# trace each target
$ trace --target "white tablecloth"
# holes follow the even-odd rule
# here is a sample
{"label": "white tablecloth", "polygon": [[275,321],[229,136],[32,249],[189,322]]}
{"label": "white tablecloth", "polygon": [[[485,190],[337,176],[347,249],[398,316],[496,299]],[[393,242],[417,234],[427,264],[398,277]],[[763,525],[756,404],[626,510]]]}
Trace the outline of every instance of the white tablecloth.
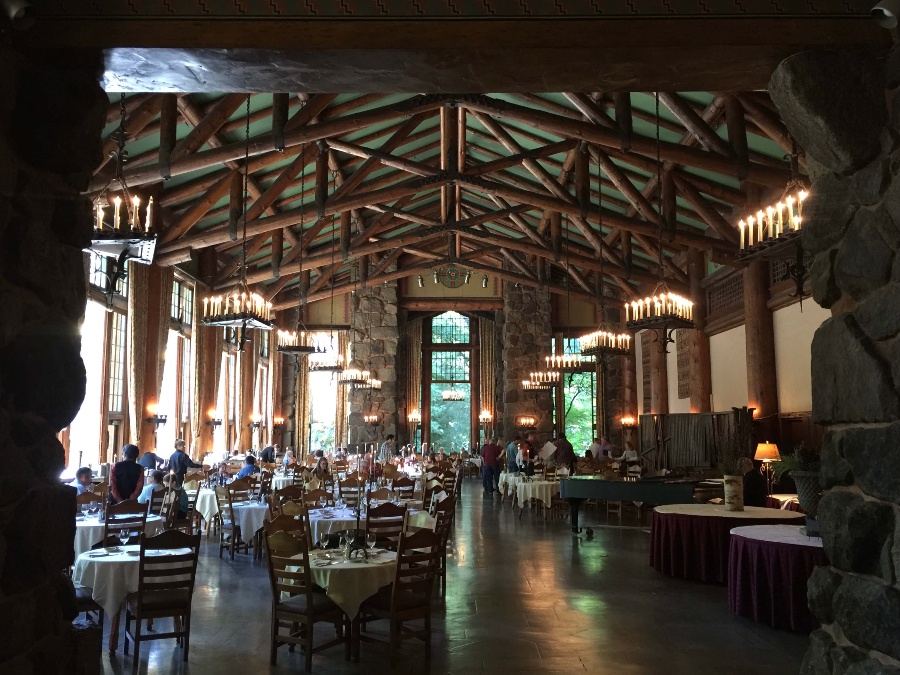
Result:
{"label": "white tablecloth", "polygon": [[209,524],[218,512],[215,492],[211,489],[202,489],[198,491],[195,507],[195,511],[200,514],[204,521]]}
{"label": "white tablecloth", "polygon": [[549,507],[554,496],[560,493],[560,483],[557,481],[533,481],[531,482],[521,482],[516,486],[517,502],[519,508],[523,508],[528,503],[530,499],[538,499]]}
{"label": "white tablecloth", "polygon": [[515,494],[517,486],[523,482],[525,478],[525,475],[521,473],[517,475],[514,473],[504,472],[500,474],[498,482],[499,488],[504,495],[511,496]]}
{"label": "white tablecloth", "polygon": [[[102,551],[84,553],[76,558],[72,579],[75,586],[91,589],[92,597],[109,615],[113,615],[121,609],[128,594],[137,592],[139,579],[139,546],[124,546],[120,552],[101,556]],[[178,552],[186,553],[189,549],[179,549]]]}
{"label": "white tablecloth", "polygon": [[[324,511],[320,509],[309,509],[310,526],[312,530],[313,540],[317,545],[321,533],[333,534],[348,529],[353,529],[357,527],[355,514],[352,510],[344,509],[329,508]],[[429,529],[433,530],[437,520],[426,511],[409,508],[407,526],[409,530],[418,529]],[[363,515],[358,523],[361,530],[366,528],[366,519]]]}
{"label": "white tablecloth", "polygon": [[394,580],[396,572],[396,552],[383,552],[374,557],[372,561],[344,562],[339,551],[329,551],[327,554],[341,562],[319,566],[316,562],[325,562],[324,552],[314,552],[311,568],[313,581],[324,590],[329,597],[352,619],[356,616],[363,601],[375,594],[381,588],[390,585]]}
{"label": "white tablecloth", "polygon": [[722,517],[751,520],[756,519],[780,519],[786,521],[797,521],[805,519],[805,515],[795,512],[769,508],[745,506],[743,511],[727,511],[724,505],[708,504],[673,504],[654,507],[654,511],[665,514],[677,514],[710,517]]}
{"label": "white tablecloth", "polygon": [[289,476],[274,476],[272,480],[272,490],[278,490],[293,484],[293,477]]}
{"label": "white tablecloth", "polygon": [[[93,545],[101,541],[103,536],[104,520],[93,518],[76,518],[76,532],[74,542],[74,551],[76,557],[87,551],[89,551]],[[163,530],[164,526],[163,519],[159,516],[149,516],[146,521],[145,532],[148,536],[154,536]]]}
{"label": "white tablecloth", "polygon": [[783,544],[823,548],[822,538],[812,537],[805,534],[802,526],[788,525],[757,525],[755,526],[741,526],[730,530],[731,535],[738,536],[743,538]]}
{"label": "white tablecloth", "polygon": [[473,457],[466,459],[466,461],[480,468],[482,466],[482,462],[481,458]]}
{"label": "white tablecloth", "polygon": [[248,542],[256,532],[262,528],[268,517],[269,510],[267,504],[250,503],[242,503],[235,506],[233,510],[236,523],[241,529],[241,536],[244,541]]}

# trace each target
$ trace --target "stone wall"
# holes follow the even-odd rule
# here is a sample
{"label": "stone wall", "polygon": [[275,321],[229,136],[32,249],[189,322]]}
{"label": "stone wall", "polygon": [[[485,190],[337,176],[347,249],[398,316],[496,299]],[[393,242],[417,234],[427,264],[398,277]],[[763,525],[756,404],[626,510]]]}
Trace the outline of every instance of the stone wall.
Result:
{"label": "stone wall", "polygon": [[543,441],[552,431],[552,406],[551,393],[544,391],[522,391],[521,382],[529,377],[530,372],[546,368],[542,356],[549,354],[551,346],[551,319],[550,302],[546,290],[503,282],[503,320],[498,323],[498,331],[502,336],[502,356],[497,364],[504,369],[497,418],[499,425],[495,430],[503,438],[511,438],[516,432],[515,419],[521,415],[534,416],[537,420],[537,428]]}
{"label": "stone wall", "polygon": [[[388,434],[397,435],[398,403],[397,361],[399,340],[397,282],[391,282],[386,284],[378,284],[356,291],[351,298],[351,327],[350,334],[351,356],[351,367],[369,371],[383,383],[381,391],[352,390],[349,395],[349,443],[351,448],[358,443],[381,443]],[[379,415],[379,424],[374,427],[365,424],[362,417],[371,410]]]}
{"label": "stone wall", "polygon": [[808,586],[810,605],[823,627],[813,633],[802,673],[900,673],[900,394],[900,254],[900,125],[900,103],[895,92],[885,92],[880,64],[855,55],[826,53],[798,55],[784,62],[773,76],[769,90],[791,133],[806,150],[813,183],[804,214],[804,248],[815,257],[811,273],[814,299],[833,313],[816,332],[812,347],[813,416],[827,428],[823,447],[821,479],[826,490],[818,509],[824,546],[832,567],[817,569]]}
{"label": "stone wall", "polygon": [[0,673],[100,673],[100,636],[95,626],[73,628],[74,591],[63,571],[73,563],[75,492],[57,481],[64,466],[64,450],[54,435],[75,417],[85,394],[86,374],[80,355],[79,321],[85,310],[86,294],[82,248],[89,245],[92,215],[90,202],[80,196],[101,156],[100,136],[105,120],[106,98],[97,83],[102,69],[99,57],[54,56],[42,64],[0,46],[0,333],[0,447],[3,459],[0,492]]}

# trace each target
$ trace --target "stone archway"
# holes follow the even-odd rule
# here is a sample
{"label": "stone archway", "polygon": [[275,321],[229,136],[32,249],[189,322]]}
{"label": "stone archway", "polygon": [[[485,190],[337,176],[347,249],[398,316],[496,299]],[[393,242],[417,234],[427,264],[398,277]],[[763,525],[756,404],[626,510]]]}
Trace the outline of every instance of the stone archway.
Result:
{"label": "stone archway", "polygon": [[803,673],[870,673],[899,672],[900,660],[900,507],[900,254],[900,138],[900,99],[895,91],[886,91],[883,64],[873,58],[834,52],[796,55],[783,62],[772,76],[769,91],[791,133],[807,151],[813,185],[805,219],[803,245],[814,258],[811,276],[814,299],[833,313],[816,332],[812,350],[813,415],[827,430],[822,455],[822,478],[826,492],[818,509],[824,544],[832,567],[817,569],[808,586],[811,607],[823,626],[813,634],[802,668]]}

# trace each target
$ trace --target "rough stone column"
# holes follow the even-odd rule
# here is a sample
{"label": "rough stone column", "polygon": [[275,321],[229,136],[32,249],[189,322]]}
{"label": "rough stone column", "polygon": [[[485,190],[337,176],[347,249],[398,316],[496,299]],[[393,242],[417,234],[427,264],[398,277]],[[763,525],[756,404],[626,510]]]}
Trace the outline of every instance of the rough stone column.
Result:
{"label": "rough stone column", "polygon": [[100,635],[73,630],[74,590],[63,570],[73,562],[75,491],[58,483],[64,464],[64,450],[54,435],[74,418],[84,398],[86,373],[80,355],[79,321],[85,310],[86,290],[82,248],[89,245],[92,223],[91,203],[81,195],[101,157],[100,138],[108,101],[97,83],[103,67],[99,56],[55,55],[42,64],[0,45],[0,317],[0,449],[4,465],[0,479],[0,672],[37,673],[100,672]]}
{"label": "rough stone column", "polygon": [[812,347],[813,420],[826,426],[820,478],[826,491],[817,507],[824,546],[832,567],[817,568],[808,585],[809,605],[823,626],[814,632],[802,668],[803,673],[888,673],[900,668],[900,430],[900,255],[900,138],[898,124],[900,105],[896,92],[890,94],[894,115],[889,117],[879,63],[848,54],[822,53],[793,56],[781,64],[771,79],[770,92],[791,133],[806,150],[813,184],[804,212],[803,245],[814,258],[810,274],[814,300],[833,313],[816,332]]}
{"label": "rough stone column", "polygon": [[522,415],[534,416],[537,421],[536,425],[542,440],[552,432],[552,399],[550,391],[522,391],[521,381],[528,379],[530,372],[545,369],[542,356],[550,353],[551,341],[551,320],[550,303],[546,291],[530,287],[518,286],[511,282],[504,282],[503,299],[502,346],[502,363],[504,368],[502,421],[498,430],[507,438],[512,438],[516,430],[516,418]]}
{"label": "rough stone column", "polygon": [[653,341],[650,346],[650,378],[651,400],[651,413],[656,414],[665,414],[669,413],[667,354],[660,348],[660,343]]}
{"label": "rough stone column", "polygon": [[[399,340],[397,282],[367,287],[355,292],[351,300],[351,328],[350,333],[351,367],[369,371],[383,383],[381,391],[352,390],[349,395],[349,442],[351,447],[359,443],[379,443],[389,434],[397,435],[397,413],[398,409],[397,388],[397,360]],[[379,423],[374,429],[363,421],[363,416],[369,411],[379,413]]]}

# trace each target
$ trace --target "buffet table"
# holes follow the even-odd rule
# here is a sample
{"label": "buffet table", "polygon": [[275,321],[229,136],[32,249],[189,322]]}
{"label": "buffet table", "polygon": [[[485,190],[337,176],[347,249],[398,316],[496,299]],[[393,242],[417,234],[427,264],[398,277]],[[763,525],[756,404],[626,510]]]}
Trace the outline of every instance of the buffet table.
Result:
{"label": "buffet table", "polygon": [[799,525],[759,525],[733,528],[731,534],[728,574],[728,596],[730,609],[736,614],[779,629],[808,632],[819,625],[807,607],[807,582],[815,567],[828,564],[821,539],[807,536]]}
{"label": "buffet table", "polygon": [[726,584],[728,577],[728,559],[731,529],[739,526],[749,525],[797,524],[805,518],[802,514],[783,510],[758,507],[747,507],[742,511],[727,511],[724,505],[706,504],[671,504],[657,507],[653,510],[651,522],[650,563],[657,571],[670,576],[709,583]]}

